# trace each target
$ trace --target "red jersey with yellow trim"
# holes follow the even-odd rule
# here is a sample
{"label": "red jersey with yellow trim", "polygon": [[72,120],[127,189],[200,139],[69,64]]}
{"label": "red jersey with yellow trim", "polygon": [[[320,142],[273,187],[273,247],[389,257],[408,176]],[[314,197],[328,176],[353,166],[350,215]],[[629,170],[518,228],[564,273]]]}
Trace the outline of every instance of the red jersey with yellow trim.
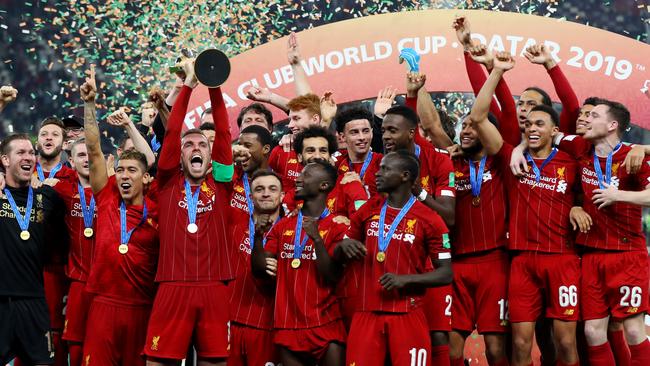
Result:
{"label": "red jersey with yellow trim", "polygon": [[[375,152],[372,152],[372,157],[363,177],[362,178],[363,184],[371,197],[377,194],[376,179],[376,174],[379,170],[379,168],[383,154]],[[361,170],[365,162],[362,162],[351,163],[349,157],[347,150],[340,150],[332,156],[335,161],[335,165],[338,170],[338,174],[341,176],[352,170],[361,175]]]}
{"label": "red jersey with yellow trim", "polygon": [[271,152],[268,163],[270,168],[282,178],[283,188],[285,192],[295,188],[295,181],[302,171],[303,167],[298,161],[296,153],[292,150],[286,153],[281,146],[276,146]]}
{"label": "red jersey with yellow trim", "polygon": [[447,196],[448,197],[455,197],[456,193],[454,167],[447,151],[431,147],[430,144],[417,145],[420,147],[420,153],[418,157],[420,164],[420,183],[423,189],[435,197]]}

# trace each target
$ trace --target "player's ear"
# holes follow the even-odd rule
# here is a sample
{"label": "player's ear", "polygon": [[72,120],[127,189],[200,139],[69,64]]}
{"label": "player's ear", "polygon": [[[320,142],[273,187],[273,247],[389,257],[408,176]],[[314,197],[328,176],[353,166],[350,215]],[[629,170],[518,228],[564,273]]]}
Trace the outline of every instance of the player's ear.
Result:
{"label": "player's ear", "polygon": [[269,144],[263,146],[262,151],[263,155],[268,155],[270,153],[271,147],[272,146],[268,145]]}

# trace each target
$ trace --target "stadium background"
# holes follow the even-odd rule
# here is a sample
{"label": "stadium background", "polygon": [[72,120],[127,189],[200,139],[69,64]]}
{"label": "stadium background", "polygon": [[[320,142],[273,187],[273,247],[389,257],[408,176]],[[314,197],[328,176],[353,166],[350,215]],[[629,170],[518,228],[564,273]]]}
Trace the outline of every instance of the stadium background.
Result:
{"label": "stadium background", "polygon": [[[34,134],[41,120],[48,115],[63,117],[73,114],[81,117],[78,87],[82,82],[83,71],[89,63],[98,64],[100,79],[111,82],[100,86],[99,117],[122,106],[130,106],[135,123],[139,120],[139,106],[146,100],[145,93],[154,85],[167,88],[171,79],[167,69],[181,48],[200,49],[217,45],[231,57],[250,49],[286,35],[333,22],[384,13],[428,9],[477,9],[523,13],[570,21],[603,29],[650,44],[650,4],[645,0],[452,0],[414,1],[358,0],[302,1],[287,2],[276,0],[215,0],[143,1],[115,0],[102,1],[0,0],[0,85],[12,85],[19,90],[18,99],[7,107],[0,116],[0,137],[17,131]],[[438,99],[452,116],[459,116],[465,113],[471,101],[471,95],[451,92],[438,94]],[[627,139],[642,143],[650,143],[650,132],[634,126]],[[469,356],[474,362],[482,358],[482,342],[469,342]],[[105,146],[117,145],[121,137],[118,132],[107,128],[104,132]],[[645,216],[646,232],[650,226],[650,214]]]}

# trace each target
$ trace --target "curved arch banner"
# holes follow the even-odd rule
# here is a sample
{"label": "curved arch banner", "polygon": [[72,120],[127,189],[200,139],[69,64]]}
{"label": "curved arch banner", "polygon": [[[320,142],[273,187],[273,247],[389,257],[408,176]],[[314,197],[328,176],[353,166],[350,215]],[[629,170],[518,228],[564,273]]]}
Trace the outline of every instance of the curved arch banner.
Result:
{"label": "curved arch banner", "polygon": [[[630,109],[634,124],[650,129],[650,72],[650,45],[603,30],[559,19],[505,12],[441,10],[428,10],[378,15],[338,22],[303,31],[297,34],[303,61],[302,65],[308,76],[311,87],[318,95],[331,89],[338,103],[375,97],[381,88],[392,85],[404,94],[406,67],[397,63],[401,48],[414,48],[421,56],[420,71],[427,74],[427,90],[432,91],[451,91],[472,92],[465,69],[462,49],[451,26],[456,13],[466,15],[470,21],[474,37],[496,51],[507,51],[515,55],[517,65],[504,76],[513,93],[517,95],[528,86],[539,86],[546,90],[557,100],[551,81],[543,66],[531,64],[522,56],[525,48],[535,43],[545,43],[566,75],[581,102],[587,97],[598,96],[622,102]],[[240,109],[251,102],[245,97],[245,90],[252,85],[266,87],[278,94],[289,97],[295,95],[292,72],[286,57],[287,36],[265,44],[231,58],[232,69],[230,78],[222,88],[229,112],[233,131],[237,131],[235,120]],[[185,122],[188,127],[198,124],[201,112],[209,105],[207,90],[201,86],[192,97]],[[273,109],[275,120],[287,118],[283,112]]]}

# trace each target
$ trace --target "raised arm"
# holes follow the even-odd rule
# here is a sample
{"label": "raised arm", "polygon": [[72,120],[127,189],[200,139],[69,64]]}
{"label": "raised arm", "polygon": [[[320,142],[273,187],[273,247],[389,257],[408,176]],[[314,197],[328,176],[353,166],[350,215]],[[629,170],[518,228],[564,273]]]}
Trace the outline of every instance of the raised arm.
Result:
{"label": "raised arm", "polygon": [[[437,110],[429,93],[424,85],[417,92],[417,113],[420,119],[421,124],[424,131],[431,139],[434,146],[440,148],[446,148],[449,146],[453,145],[453,142],[449,137],[444,130]],[[426,80],[426,75],[422,74],[420,76],[423,80],[423,84]]]}
{"label": "raised arm", "polygon": [[220,88],[208,88],[212,109],[212,114],[215,125],[215,140],[213,144],[211,155],[212,163],[212,175],[216,182],[231,182],[234,172],[233,158],[231,146],[231,138],[229,121],[224,99]]}
{"label": "raised arm", "polygon": [[514,67],[515,61],[509,53],[503,52],[497,54],[492,72],[481,89],[473,106],[470,113],[470,119],[474,128],[476,129],[480,140],[489,155],[494,155],[500,150],[503,144],[503,139],[495,126],[488,121],[488,116],[490,101],[498,83],[503,76],[504,72]]}
{"label": "raised arm", "polygon": [[294,77],[294,80],[297,96],[313,93],[307,79],[307,76],[301,64],[302,60],[299,48],[296,34],[293,31],[289,36],[288,40],[287,53],[288,61],[291,66]]}
{"label": "raised arm", "polygon": [[288,114],[289,110],[287,105],[289,101],[289,99],[283,96],[281,96],[272,92],[267,88],[262,88],[254,86],[249,88],[246,93],[247,98],[253,101],[270,104],[280,109]]}
{"label": "raised arm", "polygon": [[1,87],[0,88],[0,112],[10,103],[14,101],[16,99],[18,91],[14,88],[10,86],[3,86]]}
{"label": "raised arm", "polygon": [[[418,95],[419,90],[423,87],[425,80],[419,73],[415,72],[410,72],[406,74],[406,98],[405,102],[406,106],[410,108],[417,113],[418,111]],[[429,144],[425,137],[421,135],[418,127],[415,131],[414,142],[419,145],[424,145]]]}
{"label": "raised arm", "polygon": [[97,88],[95,78],[95,68],[92,64],[89,75],[85,80],[85,82],[80,88],[81,98],[84,102],[84,120],[85,142],[87,147],[89,160],[90,181],[92,192],[97,193],[105,187],[108,181],[108,176],[106,164],[101,148],[99,127],[97,122],[95,100],[97,93]]}
{"label": "raised arm", "polygon": [[107,122],[112,125],[123,128],[127,133],[128,137],[132,140],[135,150],[144,154],[147,160],[147,165],[149,169],[155,162],[155,155],[146,140],[138,130],[135,125],[123,109],[119,109],[108,117]]}
{"label": "raised arm", "polygon": [[560,131],[569,134],[575,134],[576,128],[576,123],[580,108],[580,104],[576,95],[569,82],[559,66],[554,60],[551,54],[544,44],[537,44],[527,48],[525,56],[531,63],[544,65],[554,85],[555,90],[562,104],[562,111],[560,115]]}

